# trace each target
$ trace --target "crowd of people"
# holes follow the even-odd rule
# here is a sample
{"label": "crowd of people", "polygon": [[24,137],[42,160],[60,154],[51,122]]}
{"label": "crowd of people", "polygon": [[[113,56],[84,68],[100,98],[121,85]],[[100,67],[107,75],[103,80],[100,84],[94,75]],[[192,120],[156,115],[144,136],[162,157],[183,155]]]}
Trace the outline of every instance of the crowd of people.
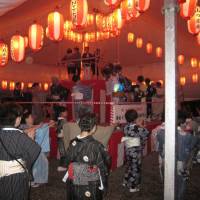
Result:
{"label": "crowd of people", "polygon": [[[29,187],[37,187],[48,182],[48,171],[49,165],[47,156],[50,151],[49,138],[49,127],[53,126],[56,127],[57,138],[59,154],[58,172],[65,171],[66,173],[63,179],[67,186],[67,199],[76,200],[82,200],[86,198],[102,200],[106,196],[108,188],[109,172],[111,162],[111,158],[105,147],[98,141],[93,138],[97,128],[97,120],[96,115],[89,111],[82,114],[77,122],[81,131],[79,135],[73,139],[66,145],[64,141],[64,135],[69,137],[65,129],[68,122],[67,119],[68,114],[66,107],[60,105],[57,109],[57,119],[53,121],[39,123],[35,121],[30,111],[26,109],[24,111],[21,106],[15,103],[4,103],[0,105],[0,193],[0,199],[13,200],[24,200],[28,199],[29,193]],[[187,183],[192,164],[195,159],[200,146],[199,121],[199,116],[193,116],[189,113],[183,112],[178,112],[177,143],[177,161],[176,192],[178,200],[184,200]],[[126,168],[123,181],[123,186],[129,189],[129,192],[139,192],[141,188],[142,158],[142,154],[147,140],[150,135],[149,131],[145,128],[138,116],[138,114],[134,109],[130,109],[125,114],[125,118],[127,122],[124,126],[124,136],[122,139],[125,145],[126,161]],[[164,146],[165,134],[164,117],[163,123],[156,128],[156,144],[159,157],[159,163],[161,179],[163,182],[164,172]]]}
{"label": "crowd of people", "polygon": [[95,78],[95,74],[98,78],[99,72],[98,66],[100,59],[100,50],[101,49],[97,48],[94,53],[90,53],[89,48],[87,45],[84,49],[84,51],[82,55],[78,47],[75,47],[73,52],[71,48],[69,48],[66,50],[66,54],[61,60],[61,64],[63,64],[67,67],[69,80],[72,80],[73,76],[75,75],[79,77],[80,80],[81,70],[81,62],[83,65],[84,75],[84,79],[87,80],[91,80],[89,79]]}
{"label": "crowd of people", "polygon": [[164,89],[161,82],[159,82],[159,81],[155,83],[148,78],[144,78],[144,76],[140,75],[137,78],[137,82],[134,84],[132,84],[132,81],[127,78],[127,77],[123,75],[122,71],[122,67],[118,64],[108,64],[103,68],[102,73],[106,81],[106,88],[107,96],[108,94],[111,98],[113,102],[120,103],[125,102],[123,103],[130,102],[146,102],[147,111],[146,112],[146,117],[148,118],[152,118],[153,116],[158,117],[160,118],[164,108]]}

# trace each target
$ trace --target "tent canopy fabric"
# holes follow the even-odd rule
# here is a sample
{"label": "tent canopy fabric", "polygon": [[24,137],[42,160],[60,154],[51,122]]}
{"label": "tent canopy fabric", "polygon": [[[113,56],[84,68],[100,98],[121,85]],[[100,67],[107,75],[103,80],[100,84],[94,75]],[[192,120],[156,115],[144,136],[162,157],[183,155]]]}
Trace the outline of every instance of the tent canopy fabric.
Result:
{"label": "tent canopy fabric", "polygon": [[0,16],[4,15],[4,14],[13,9],[17,7],[26,1],[28,0],[1,0],[0,3]]}

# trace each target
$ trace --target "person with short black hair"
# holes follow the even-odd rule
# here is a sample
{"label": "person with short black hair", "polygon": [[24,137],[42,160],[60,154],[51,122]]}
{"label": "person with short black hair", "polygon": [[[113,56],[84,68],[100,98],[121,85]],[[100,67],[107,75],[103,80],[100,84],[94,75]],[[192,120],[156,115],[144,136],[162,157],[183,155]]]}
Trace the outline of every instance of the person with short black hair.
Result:
{"label": "person with short black hair", "polygon": [[31,174],[31,169],[41,150],[41,148],[36,143],[20,130],[18,128],[20,124],[21,120],[22,113],[22,109],[19,105],[12,103],[8,104],[1,104],[0,107],[0,199],[5,200],[27,200],[29,195],[29,185]]}
{"label": "person with short black hair", "polygon": [[96,118],[95,114],[87,113],[80,118],[78,124],[81,130],[81,134],[71,141],[69,147],[67,151],[67,167],[68,171],[64,178],[65,181],[67,181],[67,200],[83,200],[87,199],[96,200],[103,200],[103,193],[105,196],[107,189],[108,183],[109,167],[111,163],[110,157],[103,144],[94,139],[92,135],[96,132],[97,126]]}
{"label": "person with short black hair", "polygon": [[125,149],[127,163],[126,164],[126,169],[124,177],[123,185],[128,188],[130,192],[136,192],[140,191],[141,177],[141,173],[142,165],[141,167],[142,157],[142,153],[147,139],[149,134],[149,132],[145,127],[144,129],[142,120],[140,120],[139,121],[137,112],[133,109],[130,110],[129,110],[125,113],[125,117],[127,122],[127,125],[125,125],[124,130],[125,137],[122,138],[122,142],[125,142],[126,151]]}
{"label": "person with short black hair", "polygon": [[61,172],[62,171],[66,171],[65,163],[66,159],[66,152],[64,142],[64,127],[67,123],[67,108],[62,106],[61,105],[58,109],[57,127],[57,131],[56,129],[57,135],[57,140],[59,155],[59,166],[57,167],[57,171]]}

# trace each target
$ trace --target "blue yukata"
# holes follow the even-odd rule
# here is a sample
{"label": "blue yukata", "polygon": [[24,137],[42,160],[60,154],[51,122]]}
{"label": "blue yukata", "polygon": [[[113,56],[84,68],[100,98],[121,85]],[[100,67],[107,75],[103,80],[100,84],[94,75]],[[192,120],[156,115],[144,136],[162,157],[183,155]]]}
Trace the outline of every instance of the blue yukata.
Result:
{"label": "blue yukata", "polygon": [[46,153],[50,152],[49,132],[49,126],[46,124],[43,125],[43,126],[36,130],[35,140],[40,146],[42,150],[34,165],[32,171],[34,179],[34,182],[37,183],[41,184],[48,183],[48,165],[48,160],[46,156]]}
{"label": "blue yukata", "polygon": [[141,183],[141,169],[142,153],[147,139],[149,134],[149,132],[147,129],[139,127],[138,125],[132,123],[128,123],[124,128],[124,131],[125,137],[122,138],[122,141],[125,141],[126,151],[125,150],[126,156],[126,169],[123,183],[127,188],[131,189],[135,189],[139,187]]}

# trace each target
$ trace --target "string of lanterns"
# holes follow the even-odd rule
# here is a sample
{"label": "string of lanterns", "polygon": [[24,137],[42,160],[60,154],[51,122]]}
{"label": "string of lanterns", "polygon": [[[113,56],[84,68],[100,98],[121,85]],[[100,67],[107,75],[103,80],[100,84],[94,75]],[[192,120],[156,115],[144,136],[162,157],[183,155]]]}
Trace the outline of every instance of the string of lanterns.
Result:
{"label": "string of lanterns", "polygon": [[[125,22],[137,18],[150,7],[150,0],[104,0],[105,4],[113,8],[113,12],[107,15],[97,14],[88,14],[88,5],[87,0],[71,0],[70,7],[71,21],[64,21],[63,15],[56,10],[56,11],[49,13],[47,20],[47,26],[45,30],[39,23],[35,22],[29,27],[28,32],[28,37],[17,34],[11,37],[10,45],[10,49],[11,59],[15,62],[20,62],[24,60],[26,47],[28,47],[34,52],[41,50],[43,46],[44,42],[44,34],[49,39],[57,42],[62,40],[63,38],[69,40],[80,43],[83,42],[94,42],[103,40],[118,36]],[[1,67],[5,66],[8,62],[8,46],[4,42],[0,42],[0,65]],[[97,30],[93,31],[94,32],[78,33],[88,26],[92,26],[96,25]],[[115,8],[118,3],[119,7]]]}
{"label": "string of lanterns", "polygon": [[[7,80],[3,80],[2,82],[1,80],[1,86],[0,86],[2,90],[5,90],[10,89],[8,90],[13,91],[15,88],[16,83],[13,81],[8,82]],[[48,91],[50,84],[51,83],[39,83],[39,87],[45,91]],[[24,90],[25,86],[26,84],[27,86],[27,88],[31,88],[33,84],[34,83],[27,83],[21,82],[21,89]]]}
{"label": "string of lanterns", "polygon": [[196,36],[196,39],[199,46],[200,44],[200,8],[198,5],[197,7],[198,0],[179,0],[180,8],[180,16],[186,20],[187,20],[187,26],[189,33]]}

